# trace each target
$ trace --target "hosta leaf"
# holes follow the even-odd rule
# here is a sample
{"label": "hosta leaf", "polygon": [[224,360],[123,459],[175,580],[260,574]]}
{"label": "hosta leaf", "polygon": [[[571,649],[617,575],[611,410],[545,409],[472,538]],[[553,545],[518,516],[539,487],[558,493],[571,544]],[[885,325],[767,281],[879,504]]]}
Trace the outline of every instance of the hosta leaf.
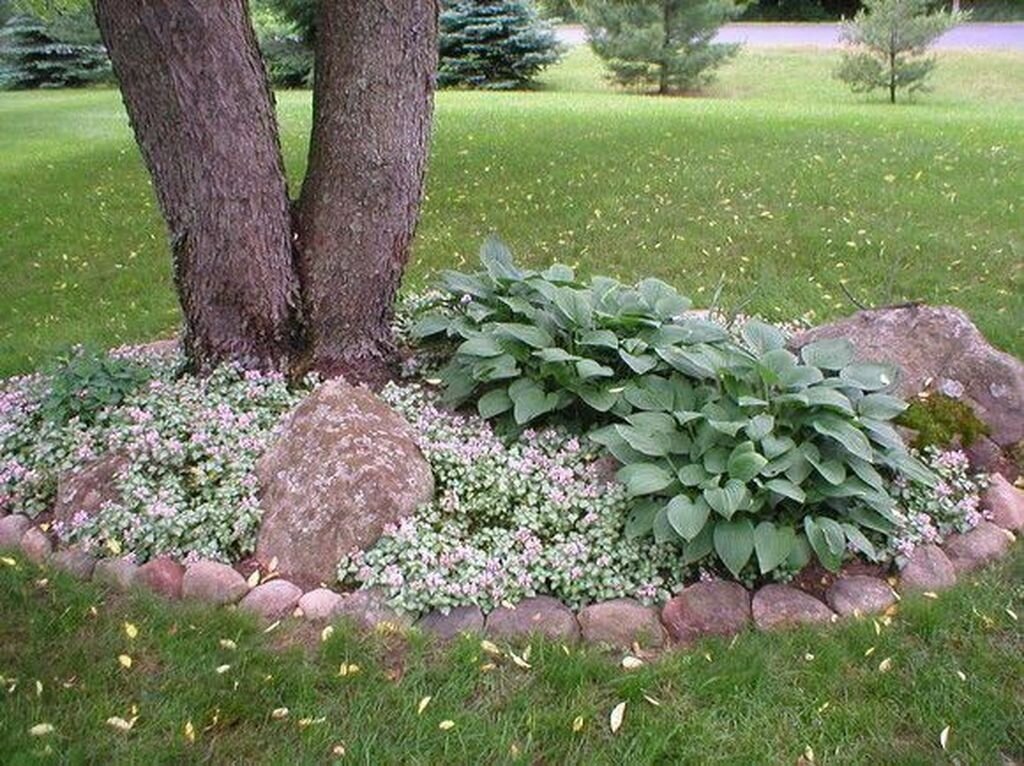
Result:
{"label": "hosta leaf", "polygon": [[677,472],[677,477],[682,485],[688,487],[697,487],[708,479],[711,475],[699,464],[693,463],[681,467]]}
{"label": "hosta leaf", "polygon": [[755,320],[751,320],[744,325],[741,332],[743,338],[750,347],[761,355],[774,350],[782,349],[785,344],[785,337],[779,329],[771,325]]}
{"label": "hosta leaf", "polygon": [[812,427],[819,433],[836,441],[852,454],[869,462],[874,461],[874,452],[868,439],[863,432],[847,421],[835,416],[818,414],[811,422]]}
{"label": "hosta leaf", "polygon": [[745,431],[748,438],[755,441],[759,441],[770,434],[775,424],[775,420],[772,415],[764,413],[753,417],[745,427]]}
{"label": "hosta leaf", "polygon": [[552,393],[547,393],[538,385],[532,381],[521,377],[508,387],[508,393],[514,404],[513,414],[517,424],[522,425],[529,422],[540,415],[551,411],[557,407],[559,400],[558,394]]}
{"label": "hosta leaf", "polygon": [[677,542],[680,538],[669,521],[667,513],[667,505],[660,507],[654,519],[653,526],[653,534],[655,541],[659,544]]}
{"label": "hosta leaf", "polygon": [[899,376],[898,369],[894,365],[878,363],[856,363],[844,367],[840,372],[840,378],[848,384],[865,391],[875,391],[887,388],[895,384]]}
{"label": "hosta leaf", "polygon": [[853,407],[848,397],[835,389],[824,387],[812,387],[804,390],[803,393],[809,406],[822,406],[837,409],[851,416],[855,414]]}
{"label": "hosta leaf", "polygon": [[428,314],[419,319],[413,327],[411,333],[414,338],[421,339],[447,331],[452,321],[447,317],[441,314]]}
{"label": "hosta leaf", "polygon": [[636,355],[629,353],[622,349],[619,349],[619,356],[635,373],[642,375],[657,367],[657,361],[651,354]]}
{"label": "hosta leaf", "polygon": [[707,421],[713,429],[729,436],[733,437],[746,426],[748,421],[744,420],[734,421],[717,420],[709,418]]}
{"label": "hosta leaf", "polygon": [[786,561],[792,550],[796,537],[794,529],[789,526],[776,527],[773,523],[764,520],[754,529],[754,541],[760,572],[765,574],[773,570]]}
{"label": "hosta leaf", "polygon": [[672,498],[667,507],[667,518],[674,530],[687,541],[694,539],[703,528],[710,514],[710,508],[702,497],[692,500],[683,493]]}
{"label": "hosta leaf", "polygon": [[847,509],[847,515],[859,525],[886,534],[891,534],[895,529],[895,524],[874,510],[858,505],[854,505]]}
{"label": "hosta leaf", "polygon": [[858,402],[857,407],[858,412],[861,416],[883,421],[891,420],[903,412],[908,406],[903,400],[884,394],[873,393],[865,396]]}
{"label": "hosta leaf", "polygon": [[804,389],[822,381],[823,377],[821,372],[817,367],[809,366],[795,366],[781,372],[778,377],[779,385],[785,388],[797,388]]}
{"label": "hosta leaf", "polygon": [[876,443],[886,448],[903,450],[904,446],[903,441],[899,434],[889,423],[864,416],[860,419],[860,423],[868,432],[872,440]]}
{"label": "hosta leaf", "polygon": [[613,369],[590,359],[583,359],[576,362],[576,371],[579,378],[584,380],[596,377],[612,377],[615,373]]}
{"label": "hosta leaf", "polygon": [[489,275],[494,279],[502,279],[510,281],[517,281],[522,279],[522,273],[514,266],[511,253],[505,244],[495,236],[489,236],[480,249],[479,258]]}
{"label": "hosta leaf", "polygon": [[444,288],[457,295],[468,294],[478,298],[489,298],[492,294],[491,288],[478,277],[453,271],[441,271],[440,280]]}
{"label": "hosta leaf", "polygon": [[789,437],[777,437],[772,434],[767,434],[761,440],[761,448],[764,455],[772,460],[788,452],[795,447],[795,442]]}
{"label": "hosta leaf", "polygon": [[500,388],[492,390],[481,396],[477,403],[478,412],[483,419],[490,419],[512,408],[513,403],[505,388]]}
{"label": "hosta leaf", "polygon": [[562,264],[555,263],[540,273],[541,277],[551,282],[573,282],[575,279],[575,273],[572,268]]}
{"label": "hosta leaf", "polygon": [[853,547],[865,555],[871,560],[877,559],[877,552],[868,538],[862,533],[860,529],[853,525],[845,523],[841,525],[847,539]]}
{"label": "hosta leaf", "polygon": [[687,333],[683,342],[689,345],[701,343],[713,343],[727,340],[729,336],[728,331],[721,325],[713,321],[698,319],[686,319],[677,324]]}
{"label": "hosta leaf", "polygon": [[822,527],[818,524],[818,520],[811,516],[805,516],[804,521],[804,530],[809,544],[822,565],[831,571],[838,571],[842,561],[842,554],[833,551]]}
{"label": "hosta leaf", "polygon": [[913,481],[930,487],[936,485],[937,477],[926,467],[903,449],[894,449],[884,453],[882,459],[888,465],[906,476]]}
{"label": "hosta leaf", "polygon": [[840,524],[833,519],[826,517],[818,517],[816,520],[819,528],[823,531],[826,543],[833,554],[841,557],[844,553],[846,549],[846,541],[845,534]]}
{"label": "hosta leaf", "polygon": [[625,440],[630,447],[644,455],[660,457],[670,454],[671,441],[668,435],[662,432],[645,431],[630,425],[619,424],[614,427],[620,436]]}
{"label": "hosta leaf", "polygon": [[761,367],[770,371],[777,377],[785,371],[794,367],[797,363],[797,357],[786,349],[774,349],[763,354],[760,360]]}
{"label": "hosta leaf", "polygon": [[713,539],[715,552],[732,574],[738,578],[743,568],[749,560],[754,550],[754,528],[749,518],[744,517],[731,520],[719,520],[714,526]]}
{"label": "hosta leaf", "polygon": [[705,355],[697,351],[689,351],[674,347],[656,348],[657,354],[672,367],[687,376],[699,379],[715,379],[717,375],[715,366],[709,361]]}
{"label": "hosta leaf", "polygon": [[800,352],[802,360],[809,365],[823,369],[832,370],[840,370],[852,362],[855,354],[855,349],[852,343],[843,337],[838,339],[829,339],[811,343],[803,347]]}
{"label": "hosta leaf", "polygon": [[502,355],[504,351],[498,342],[494,337],[487,335],[478,335],[463,342],[457,349],[456,353],[469,356],[484,357],[492,357]]}
{"label": "hosta leaf", "polygon": [[647,411],[643,412],[636,412],[626,417],[627,422],[631,425],[645,431],[656,431],[670,434],[676,432],[676,425],[675,420],[672,415],[664,412],[658,412]]}
{"label": "hosta leaf", "polygon": [[744,483],[754,478],[769,462],[764,456],[754,451],[739,451],[741,447],[737,447],[730,456],[727,466],[727,472],[731,478]]}
{"label": "hosta leaf", "polygon": [[804,534],[797,534],[793,543],[791,551],[786,562],[788,568],[792,571],[798,572],[808,565],[811,559],[812,551]]}
{"label": "hosta leaf", "polygon": [[669,412],[674,408],[675,398],[675,387],[672,382],[655,375],[649,375],[637,381],[632,381],[626,385],[623,396],[638,409],[662,412]]}
{"label": "hosta leaf", "polygon": [[625,525],[625,536],[630,540],[644,537],[652,532],[655,517],[662,507],[661,503],[648,499],[644,499],[634,503],[627,517]]}
{"label": "hosta leaf", "polygon": [[513,323],[499,323],[494,326],[497,332],[514,338],[536,349],[548,349],[555,343],[550,334],[541,328],[534,325]]}
{"label": "hosta leaf", "polygon": [[593,321],[593,309],[589,297],[589,293],[568,287],[557,288],[554,297],[554,301],[559,310],[574,324],[578,327],[589,328]]}
{"label": "hosta leaf", "polygon": [[716,447],[705,453],[702,459],[705,470],[712,474],[721,474],[725,472],[730,452],[726,449],[721,447]]}
{"label": "hosta leaf", "polygon": [[704,489],[703,497],[714,511],[726,519],[730,519],[737,511],[746,507],[750,501],[750,496],[745,484],[741,481],[729,478],[724,487]]}
{"label": "hosta leaf", "polygon": [[612,349],[617,349],[619,344],[618,338],[615,333],[609,330],[592,330],[583,333],[580,337],[579,344],[583,345],[604,347]]}
{"label": "hosta leaf", "polygon": [[661,466],[651,463],[634,463],[623,467],[617,473],[618,480],[626,485],[629,496],[634,497],[650,494],[665,489],[674,481],[672,475]]}
{"label": "hosta leaf", "polygon": [[553,363],[577,361],[581,357],[571,354],[560,348],[553,347],[551,348],[544,348],[533,352],[532,355],[540,359],[545,362]]}
{"label": "hosta leaf", "polygon": [[868,462],[850,455],[847,461],[848,465],[858,477],[868,485],[879,491],[885,491],[885,483],[883,478],[879,472]]}
{"label": "hosta leaf", "polygon": [[702,559],[712,552],[714,548],[713,537],[713,530],[714,524],[705,524],[700,533],[684,547],[684,561],[686,565],[690,565]]}
{"label": "hosta leaf", "polygon": [[517,377],[520,372],[515,358],[508,354],[480,359],[472,364],[472,374],[475,379],[481,382],[489,382]]}
{"label": "hosta leaf", "polygon": [[771,491],[800,503],[805,501],[806,495],[799,485],[785,479],[777,478],[766,482],[765,487]]}
{"label": "hosta leaf", "polygon": [[619,398],[619,394],[610,390],[613,386],[605,385],[583,385],[576,390],[581,399],[591,408],[599,412],[606,412],[614,407]]}

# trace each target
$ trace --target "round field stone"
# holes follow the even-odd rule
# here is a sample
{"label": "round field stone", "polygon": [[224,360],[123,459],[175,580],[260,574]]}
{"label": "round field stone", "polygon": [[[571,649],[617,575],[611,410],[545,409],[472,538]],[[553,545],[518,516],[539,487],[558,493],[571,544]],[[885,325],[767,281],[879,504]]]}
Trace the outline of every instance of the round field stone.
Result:
{"label": "round field stone", "polygon": [[303,591],[296,585],[286,580],[277,579],[255,586],[241,601],[239,606],[241,610],[255,614],[269,621],[280,619],[291,614],[297,605]]}
{"label": "round field stone", "polygon": [[53,544],[47,535],[37,527],[33,526],[25,531],[20,542],[20,546],[23,552],[28,559],[33,562],[40,565],[46,562],[52,553],[53,549]]}
{"label": "round field stone", "polygon": [[556,599],[548,596],[539,596],[525,599],[514,607],[501,607],[491,612],[486,619],[485,630],[489,636],[504,638],[522,638],[534,634],[542,635],[553,640],[571,642],[578,639],[580,632],[579,626],[573,612]]}
{"label": "round field stone", "polygon": [[21,540],[25,533],[32,525],[32,521],[26,516],[19,514],[11,514],[0,519],[0,549],[14,549],[19,548]]}
{"label": "round field stone", "polygon": [[406,630],[413,624],[410,617],[400,613],[388,605],[383,594],[375,589],[366,589],[343,595],[332,616],[350,621],[361,629],[372,630],[380,626],[390,626],[398,630]]}
{"label": "round field stone", "polygon": [[51,559],[51,564],[56,568],[68,574],[76,580],[89,580],[92,576],[97,563],[96,558],[80,547],[75,546],[56,552]]}
{"label": "round field stone", "polygon": [[1000,474],[996,473],[991,475],[991,483],[983,498],[983,506],[989,509],[992,514],[991,523],[1008,530],[1015,531],[1024,530],[1024,492],[1013,485]]}
{"label": "round field stone", "polygon": [[181,599],[184,568],[181,564],[167,557],[159,557],[139,567],[134,579],[136,583],[161,596],[174,600]]}
{"label": "round field stone", "polygon": [[96,563],[93,573],[93,578],[95,582],[123,591],[127,591],[134,585],[139,567],[133,563],[123,558],[112,558],[108,559],[102,559]]}
{"label": "round field stone", "polygon": [[831,608],[841,616],[858,616],[882,612],[895,602],[896,597],[888,583],[878,578],[862,575],[852,575],[838,578],[826,592],[826,601]]}
{"label": "round field stone", "polygon": [[219,562],[204,560],[187,566],[182,583],[182,598],[197,600],[219,605],[232,604],[236,603],[248,592],[249,588],[243,576],[230,566]]}
{"label": "round field stone", "polygon": [[485,622],[483,614],[478,606],[459,606],[451,609],[447,614],[437,611],[426,614],[415,625],[422,630],[441,640],[450,640],[465,634],[478,634],[483,631]]}
{"label": "round field stone", "polygon": [[954,586],[956,582],[956,571],[946,554],[936,545],[924,545],[916,547],[900,573],[899,588],[901,592],[932,592],[947,589]]}
{"label": "round field stone", "polygon": [[577,616],[582,637],[587,642],[628,649],[635,643],[645,647],[661,647],[664,643],[664,631],[656,609],[645,606],[633,599],[621,598],[590,605],[581,610]]}
{"label": "round field stone", "polygon": [[946,541],[945,552],[957,573],[972,571],[1000,558],[1007,553],[1014,539],[1012,534],[1004,529],[988,521],[983,521],[967,533],[951,535]]}
{"label": "round field stone", "polygon": [[753,620],[759,629],[767,631],[792,626],[827,623],[831,622],[835,614],[823,603],[809,594],[793,587],[779,584],[771,584],[763,587],[754,595],[752,603]]}
{"label": "round field stone", "polygon": [[323,620],[330,619],[342,599],[341,595],[327,588],[317,588],[302,595],[297,605],[307,620]]}
{"label": "round field stone", "polygon": [[739,583],[720,580],[706,582],[699,582],[686,588],[666,604],[662,611],[662,619],[672,640],[681,644],[688,644],[707,636],[732,636],[744,630],[751,621],[751,596]]}

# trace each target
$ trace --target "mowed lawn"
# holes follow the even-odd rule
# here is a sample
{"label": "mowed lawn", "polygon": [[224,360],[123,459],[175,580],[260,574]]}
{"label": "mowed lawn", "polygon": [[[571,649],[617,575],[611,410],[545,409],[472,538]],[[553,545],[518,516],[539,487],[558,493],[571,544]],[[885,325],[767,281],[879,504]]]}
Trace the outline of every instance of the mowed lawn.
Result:
{"label": "mowed lawn", "polygon": [[[422,287],[439,268],[471,265],[482,237],[496,231],[528,263],[560,261],[630,279],[654,274],[671,282],[702,303],[723,277],[725,302],[775,318],[822,319],[852,311],[840,283],[866,304],[916,300],[964,306],[995,343],[1024,354],[1024,55],[998,52],[941,52],[934,92],[897,107],[847,92],[829,76],[837,54],[809,49],[747,50],[722,71],[720,81],[701,97],[665,99],[620,92],[608,87],[590,51],[579,47],[545,76],[542,90],[514,94],[449,92],[439,94],[427,198],[406,285]],[[116,91],[0,93],[0,375],[30,370],[65,345],[84,340],[106,345],[164,335],[178,324],[163,225]],[[297,191],[305,159],[311,100],[307,92],[282,92],[277,96],[287,165]]]}

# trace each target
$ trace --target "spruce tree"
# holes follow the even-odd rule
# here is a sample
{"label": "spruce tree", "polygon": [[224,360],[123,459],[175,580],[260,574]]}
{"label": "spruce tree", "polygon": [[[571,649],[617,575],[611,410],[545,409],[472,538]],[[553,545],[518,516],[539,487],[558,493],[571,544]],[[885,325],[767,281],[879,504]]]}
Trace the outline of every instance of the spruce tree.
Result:
{"label": "spruce tree", "polygon": [[936,65],[935,58],[926,55],[928,47],[942,34],[965,18],[961,12],[929,11],[932,5],[931,0],[864,0],[864,6],[851,21],[844,23],[840,38],[853,48],[845,54],[835,76],[848,84],[854,92],[868,92],[878,89],[887,89],[891,103],[895,103],[898,88],[911,92],[927,90],[926,79]]}
{"label": "spruce tree", "polygon": [[715,43],[713,39],[721,26],[743,10],[732,0],[587,0],[583,8],[582,17],[595,53],[604,61],[615,81],[626,86],[654,86],[660,95],[697,90],[711,81],[712,71],[738,52],[740,45]]}
{"label": "spruce tree", "polygon": [[[83,43],[72,39],[60,39],[54,31],[54,27],[30,15],[19,15],[10,19],[0,30],[0,87],[14,89],[80,86],[110,77],[110,63],[102,44]],[[75,35],[82,34],[76,30]]]}
{"label": "spruce tree", "polygon": [[457,86],[488,89],[513,89],[526,86],[545,67],[557,61],[560,51],[553,29],[539,15],[532,2],[525,0],[446,0],[440,18],[438,85],[442,87]]}

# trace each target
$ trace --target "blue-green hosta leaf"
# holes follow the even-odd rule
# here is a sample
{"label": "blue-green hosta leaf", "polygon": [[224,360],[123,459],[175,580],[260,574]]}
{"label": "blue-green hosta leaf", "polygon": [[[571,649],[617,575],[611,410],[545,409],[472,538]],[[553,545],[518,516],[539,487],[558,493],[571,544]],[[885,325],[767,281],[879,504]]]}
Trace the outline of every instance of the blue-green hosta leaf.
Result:
{"label": "blue-green hosta leaf", "polygon": [[587,405],[598,412],[607,412],[613,408],[621,395],[611,390],[614,386],[602,385],[584,384],[578,388],[576,392]]}
{"label": "blue-green hosta leaf", "polygon": [[677,472],[677,477],[682,485],[686,487],[695,487],[699,486],[709,479],[710,475],[701,464],[696,463],[692,463],[682,466]]}
{"label": "blue-green hosta leaf", "polygon": [[636,412],[626,417],[627,422],[631,425],[637,428],[648,432],[653,431],[671,434],[677,432],[675,420],[672,415],[664,412]]}
{"label": "blue-green hosta leaf", "polygon": [[569,353],[563,349],[555,347],[545,348],[532,352],[532,355],[540,359],[545,362],[551,363],[570,362],[579,360],[581,357]]}
{"label": "blue-green hosta leaf", "polygon": [[694,411],[676,411],[672,413],[680,426],[684,426],[691,422],[699,420],[705,416],[702,413]]}
{"label": "blue-green hosta leaf", "polygon": [[935,474],[903,449],[894,449],[883,452],[882,459],[885,464],[898,471],[913,481],[932,488],[938,482]]}
{"label": "blue-green hosta leaf", "polygon": [[464,310],[466,315],[478,324],[482,323],[497,312],[489,306],[479,302],[474,301],[465,306]]}
{"label": "blue-green hosta leaf", "polygon": [[534,325],[515,323],[499,323],[494,326],[496,331],[500,334],[514,338],[534,348],[548,350],[555,343],[550,334],[541,328]]}
{"label": "blue-green hosta leaf", "polygon": [[786,479],[777,478],[766,482],[765,487],[775,493],[793,500],[798,503],[802,503],[806,500],[806,495],[800,486]]}
{"label": "blue-green hosta leaf", "polygon": [[627,539],[631,540],[643,537],[652,532],[655,517],[662,507],[662,503],[649,499],[642,499],[634,503],[627,517],[624,531]]}
{"label": "blue-green hosta leaf", "polygon": [[440,273],[440,280],[443,287],[454,294],[460,296],[467,294],[479,298],[489,299],[492,294],[491,288],[481,279],[475,276],[458,272],[445,270]]}
{"label": "blue-green hosta leaf", "polygon": [[733,576],[738,578],[742,570],[749,560],[754,550],[754,528],[749,518],[742,517],[737,519],[727,520],[718,520],[714,527],[713,538],[715,552]]}
{"label": "blue-green hosta leaf", "polygon": [[750,494],[744,483],[735,479],[729,479],[723,487],[708,488],[703,491],[703,497],[714,511],[724,518],[729,520],[738,511],[748,507],[751,499]]}
{"label": "blue-green hosta leaf", "polygon": [[658,511],[654,518],[653,527],[653,535],[656,542],[660,544],[675,542],[680,539],[677,533],[671,524],[668,518],[667,505],[663,505]]}
{"label": "blue-green hosta leaf", "polygon": [[749,421],[745,420],[730,421],[713,419],[709,417],[707,421],[710,426],[715,430],[731,437],[735,437],[737,433],[745,427]]}
{"label": "blue-green hosta leaf", "polygon": [[504,350],[495,338],[489,335],[480,334],[465,341],[457,348],[456,353],[461,355],[481,357],[491,357],[498,356],[504,353]]}
{"label": "blue-green hosta leaf", "polygon": [[505,412],[513,407],[513,403],[505,388],[497,388],[488,392],[481,396],[477,403],[478,412],[482,418],[489,419]]}
{"label": "blue-green hosta leaf", "polygon": [[715,525],[710,523],[705,525],[699,534],[684,547],[684,562],[687,566],[693,564],[709,555],[714,550],[713,535],[713,529]]}
{"label": "blue-green hosta leaf", "polygon": [[411,330],[411,335],[415,338],[420,339],[447,332],[451,324],[451,319],[443,314],[436,313],[424,315],[417,321]]}
{"label": "blue-green hosta leaf", "polygon": [[857,407],[858,412],[861,416],[881,421],[892,420],[908,408],[907,403],[896,397],[884,394],[873,393],[865,396],[858,402]]}
{"label": "blue-green hosta leaf", "polygon": [[737,397],[737,404],[741,407],[763,407],[769,405],[766,400],[756,397],[745,395]]}
{"label": "blue-green hosta leaf", "polygon": [[772,522],[762,521],[754,530],[754,544],[759,566],[760,572],[765,574],[775,569],[787,560],[793,548],[796,538],[795,530],[790,526],[775,526]]}
{"label": "blue-green hosta leaf", "polygon": [[494,279],[501,279],[509,281],[517,281],[522,279],[522,273],[514,266],[511,253],[505,244],[495,236],[489,236],[480,248],[479,258],[489,275]]}
{"label": "blue-green hosta leaf", "polygon": [[756,320],[750,320],[743,326],[741,334],[748,346],[762,356],[767,352],[782,349],[785,345],[785,337],[779,329],[772,325]]}
{"label": "blue-green hosta leaf", "polygon": [[[763,454],[771,460],[772,460],[789,451],[795,447],[795,442],[789,436],[778,437],[770,433],[764,436],[760,441]],[[748,430],[748,436],[750,435]]]}
{"label": "blue-green hosta leaf", "polygon": [[688,345],[702,343],[714,343],[728,340],[729,334],[725,327],[713,321],[694,318],[683,320],[677,324],[687,332],[686,340],[682,341]]}
{"label": "blue-green hosta leaf", "polygon": [[590,328],[593,323],[593,310],[589,293],[568,287],[557,288],[554,298],[555,305],[576,327],[585,328]]}
{"label": "blue-green hosta leaf", "polygon": [[818,406],[827,407],[839,410],[851,416],[855,414],[854,410],[849,398],[839,391],[828,387],[812,387],[805,389],[802,393],[806,398],[809,406]]}
{"label": "blue-green hosta leaf", "polygon": [[673,287],[662,281],[655,278],[648,278],[637,284],[637,289],[644,300],[658,315],[664,318],[680,315],[690,308],[691,302],[686,298],[680,295]]}
{"label": "blue-green hosta leaf", "polygon": [[656,348],[656,353],[671,367],[689,377],[700,379],[717,379],[717,369],[712,361],[708,359],[707,355],[698,350],[685,350],[675,347]]}
{"label": "blue-green hosta leaf", "polygon": [[730,451],[723,447],[715,447],[705,452],[702,458],[703,467],[710,473],[715,475],[725,473]]}
{"label": "blue-green hosta leaf", "polygon": [[538,316],[539,310],[526,299],[516,296],[497,296],[497,299],[514,313],[531,320]]}
{"label": "blue-green hosta leaf", "polygon": [[853,505],[846,510],[847,515],[860,526],[880,532],[884,534],[889,535],[895,531],[896,527],[895,523],[876,511],[866,507],[858,505]]}
{"label": "blue-green hosta leaf", "polygon": [[[734,449],[729,458],[727,465],[727,471],[730,477],[744,483],[754,478],[769,462],[767,458],[753,450],[753,442],[745,442]],[[749,445],[749,449],[742,449],[745,445]]]}
{"label": "blue-green hosta leaf", "polygon": [[520,378],[512,383],[508,389],[508,393],[514,404],[513,413],[515,421],[518,425],[524,425],[539,416],[555,409],[559,403],[559,396],[554,393],[547,393],[537,384],[527,378]]}
{"label": "blue-green hosta leaf", "polygon": [[648,375],[643,378],[627,383],[624,390],[623,395],[628,402],[638,409],[643,410],[662,412],[670,412],[673,408],[675,397],[672,382],[656,375]]}
{"label": "blue-green hosta leaf", "polygon": [[785,349],[774,349],[763,354],[759,361],[761,368],[770,372],[776,377],[797,365],[797,357],[792,353]]}
{"label": "blue-green hosta leaf", "polygon": [[849,340],[844,338],[838,338],[819,341],[808,344],[801,349],[801,358],[806,364],[826,370],[841,370],[853,361],[855,353],[855,348]]}
{"label": "blue-green hosta leaf", "polygon": [[619,353],[620,358],[638,375],[642,375],[654,369],[657,365],[657,361],[653,355],[647,354],[638,355],[630,353],[620,348]]}
{"label": "blue-green hosta leaf", "polygon": [[472,363],[471,368],[473,377],[480,382],[490,382],[518,377],[520,373],[518,365],[514,357],[508,354],[504,354],[497,356],[478,359]]}
{"label": "blue-green hosta leaf", "polygon": [[903,450],[905,446],[903,441],[899,434],[889,423],[864,416],[860,418],[860,423],[867,431],[874,442],[884,448]]}
{"label": "blue-green hosta leaf", "polygon": [[804,519],[804,530],[808,541],[819,561],[825,568],[831,571],[838,571],[842,562],[842,549],[838,552],[834,551],[827,537],[823,528],[819,523],[823,519],[807,516]]}
{"label": "blue-green hosta leaf", "polygon": [[626,486],[628,495],[634,497],[646,495],[661,491],[673,483],[674,477],[662,466],[652,463],[635,463],[622,467],[617,473],[617,479]]}
{"label": "blue-green hosta leaf", "polygon": [[816,521],[818,526],[824,533],[825,539],[830,551],[837,556],[843,557],[846,550],[846,537],[841,525],[833,519],[826,517],[817,517]]}
{"label": "blue-green hosta leaf", "polygon": [[805,568],[811,561],[812,551],[804,533],[797,533],[793,545],[792,549],[786,561],[787,567],[790,571],[798,572]]}
{"label": "blue-green hosta leaf", "polygon": [[645,431],[629,425],[618,424],[615,427],[620,436],[624,439],[631,448],[642,454],[655,457],[662,457],[668,455],[671,449],[671,440],[669,435],[664,433]]}
{"label": "blue-green hosta leaf", "polygon": [[615,333],[609,330],[591,330],[580,334],[579,345],[595,346],[608,348],[613,350],[618,348],[619,344],[618,338]]}
{"label": "blue-green hosta leaf", "polygon": [[862,553],[870,560],[876,560],[878,556],[877,552],[870,540],[860,531],[862,530],[851,524],[845,523],[841,525],[847,539],[854,548]]}
{"label": "blue-green hosta leaf", "polygon": [[833,415],[818,414],[811,421],[812,428],[819,433],[836,441],[848,452],[868,462],[874,462],[874,452],[868,439],[863,432],[848,421]]}
{"label": "blue-green hosta leaf", "polygon": [[899,375],[898,368],[890,364],[864,362],[851,364],[843,368],[840,372],[840,379],[844,381],[851,386],[866,391],[876,391],[891,387],[898,381]]}
{"label": "blue-green hosta leaf", "polygon": [[860,479],[876,490],[881,491],[885,491],[885,483],[883,478],[879,472],[868,462],[851,455],[847,460],[847,464]]}
{"label": "blue-green hosta leaf", "polygon": [[604,446],[611,455],[622,465],[644,462],[644,456],[632,449],[617,432],[613,424],[590,432],[589,438],[593,441]]}
{"label": "blue-green hosta leaf", "polygon": [[817,367],[809,366],[794,366],[779,373],[778,380],[778,384],[784,388],[796,388],[801,390],[818,383],[824,379],[823,375]]}
{"label": "blue-green hosta leaf", "polygon": [[692,500],[684,494],[679,494],[672,498],[667,507],[667,518],[674,530],[686,541],[691,541],[701,532],[710,514],[710,508],[702,497]]}
{"label": "blue-green hosta leaf", "polygon": [[597,377],[613,377],[615,373],[613,369],[590,359],[580,359],[575,365],[577,374],[581,380],[585,380]]}
{"label": "blue-green hosta leaf", "polygon": [[551,282],[573,282],[575,279],[575,272],[571,267],[561,264],[555,263],[545,270],[539,273],[542,278]]}
{"label": "blue-green hosta leaf", "polygon": [[753,417],[745,427],[745,431],[748,438],[756,441],[760,441],[771,433],[775,424],[774,416],[764,413]]}

